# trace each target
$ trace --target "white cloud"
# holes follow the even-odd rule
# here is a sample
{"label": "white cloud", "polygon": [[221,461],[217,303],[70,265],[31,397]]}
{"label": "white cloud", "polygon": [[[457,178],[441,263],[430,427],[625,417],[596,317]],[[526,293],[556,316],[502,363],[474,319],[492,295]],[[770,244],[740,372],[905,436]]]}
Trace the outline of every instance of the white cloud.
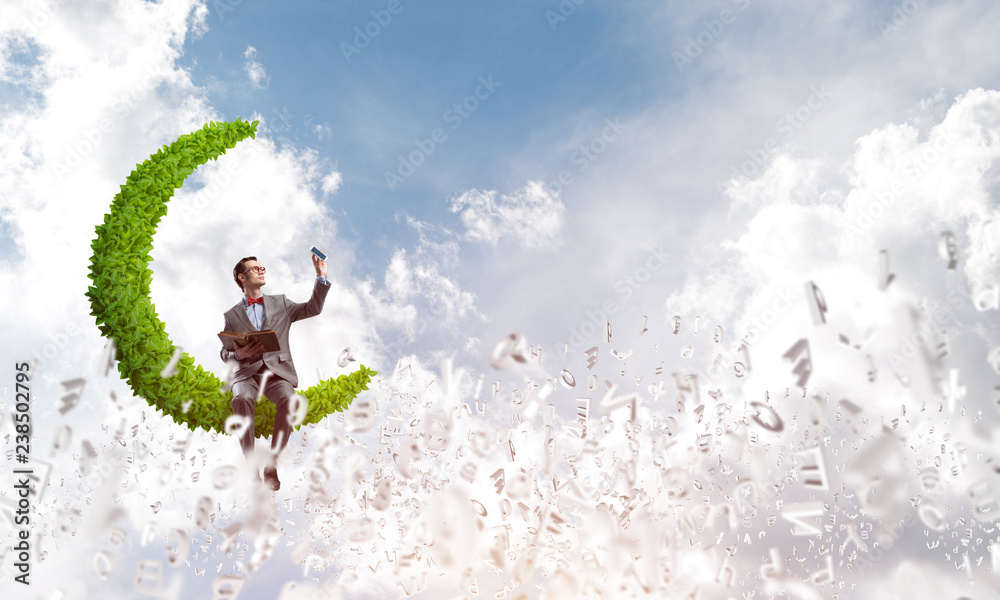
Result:
{"label": "white cloud", "polygon": [[245,60],[244,65],[244,69],[248,76],[252,86],[256,89],[263,89],[268,86],[270,78],[263,64],[255,60],[257,53],[256,49],[249,45],[243,55]]}
{"label": "white cloud", "polygon": [[396,249],[385,272],[385,286],[396,303],[411,302],[418,298],[427,305],[427,309],[444,323],[453,323],[469,314],[477,314],[474,294],[461,288],[457,280],[446,275],[450,259],[434,249],[433,243],[424,239],[411,257],[405,249]]}
{"label": "white cloud", "polygon": [[412,279],[416,284],[417,290],[426,296],[430,303],[450,318],[457,317],[463,317],[468,313],[475,310],[474,294],[462,289],[457,281],[447,277],[442,274],[438,265],[433,262],[425,262],[406,266],[412,270]]}
{"label": "white cloud", "polygon": [[[663,316],[683,315],[682,327],[689,327],[693,314],[724,326],[726,342],[711,352],[729,353],[727,365],[745,356],[737,351],[740,337],[751,331],[749,354],[753,368],[739,388],[745,397],[760,397],[795,384],[794,368],[803,355],[786,356],[800,338],[808,341],[812,358],[808,389],[861,403],[868,419],[887,422],[900,415],[900,404],[917,413],[924,404],[936,406],[943,401],[939,378],[946,378],[948,368],[956,368],[968,386],[986,386],[993,377],[982,357],[1000,336],[993,312],[979,312],[974,305],[983,286],[998,284],[998,268],[984,233],[984,223],[1000,219],[991,197],[1000,160],[1000,143],[994,132],[1000,122],[1000,91],[973,90],[957,98],[941,122],[922,130],[906,125],[885,125],[858,140],[853,157],[842,167],[809,158],[777,157],[757,179],[731,183],[728,189],[734,217],[743,221],[735,237],[701,245],[691,253],[699,258],[682,290],[670,295]],[[948,230],[955,234],[959,267],[952,273],[939,254],[939,235]],[[807,281],[818,286],[826,307],[824,323],[817,323],[811,313]],[[984,441],[969,432],[970,421],[956,420],[947,434],[982,449]],[[879,251],[887,249],[894,278],[885,292],[879,289]],[[941,502],[958,507],[970,482],[958,478]],[[953,351],[946,360],[929,358],[941,352],[940,341],[950,337]],[[981,399],[963,407],[973,412],[986,404]],[[849,189],[839,189],[829,181],[849,181]],[[797,409],[781,404],[791,414]]]}
{"label": "white cloud", "polygon": [[334,194],[340,187],[343,181],[343,177],[341,173],[335,171],[330,173],[323,178],[321,188],[324,196],[329,196]]}
{"label": "white cloud", "polygon": [[393,296],[396,301],[404,301],[414,294],[415,291],[412,273],[407,264],[405,249],[397,249],[392,258],[385,274],[385,287]]}
{"label": "white cloud", "polygon": [[[847,166],[785,149],[758,178],[735,182],[728,188],[731,222],[706,224],[708,241],[690,249],[685,288],[668,300],[666,314],[649,313],[651,327],[682,313],[686,333],[694,315],[724,323],[727,346],[748,328],[768,325],[752,346],[753,373],[726,391],[726,404],[783,392],[793,365],[781,356],[799,337],[810,337],[815,370],[809,383],[863,403],[874,427],[898,417],[904,402],[919,415],[919,404],[897,386],[887,357],[915,330],[907,312],[925,297],[945,302],[974,278],[996,281],[995,261],[984,224],[1000,220],[991,198],[996,189],[999,94],[978,89],[959,98],[944,117],[881,127],[860,138]],[[205,18],[202,4],[184,2],[89,6],[62,4],[35,36],[42,50],[37,68],[1,70],[44,96],[43,101],[0,116],[0,196],[20,257],[0,264],[5,289],[17,290],[0,301],[11,339],[30,341],[3,349],[9,364],[47,343],[68,346],[40,368],[33,389],[39,398],[59,398],[61,380],[88,375],[86,393],[75,411],[63,417],[49,403],[36,405],[40,448],[51,448],[51,425],[72,423],[75,454],[82,439],[118,446],[113,434],[122,418],[149,426],[138,435],[158,450],[135,475],[157,495],[159,476],[191,478],[197,468],[176,469],[168,455],[171,436],[185,431],[146,408],[119,412],[105,398],[110,388],[127,397],[122,381],[93,375],[102,346],[81,299],[92,234],[128,170],[158,147],[218,116],[175,62],[187,30]],[[269,268],[271,290],[304,299],[313,283],[307,248],[315,242],[330,248],[333,285],[324,314],[292,332],[296,358],[305,385],[334,369],[329,358],[349,344],[363,362],[382,361],[387,353],[378,331],[399,328],[411,340],[422,317],[478,316],[475,294],[464,288],[455,268],[463,249],[452,233],[410,218],[407,223],[421,235],[416,248],[395,248],[380,287],[373,279],[352,279],[353,254],[313,193],[333,194],[342,182],[313,151],[277,147],[265,134],[199,169],[161,223],[154,255],[154,298],[173,338],[212,370],[218,346],[211,338],[238,293],[229,273],[236,258],[253,251]],[[549,415],[542,429],[529,419],[535,404],[513,405],[508,379],[499,394],[469,385],[457,401],[439,405],[434,382],[444,379],[412,361],[416,382],[392,372],[394,407],[415,411],[407,418],[429,420],[415,397],[461,417],[465,401],[476,411],[481,394],[498,434],[487,459],[478,462],[477,498],[494,497],[489,472],[505,468],[511,484],[519,466],[531,471],[549,443],[542,436],[550,424],[561,455],[584,451]],[[560,199],[531,184],[509,196],[471,190],[452,201],[466,229],[461,239],[498,245],[505,239],[532,249],[560,242],[565,210]],[[951,356],[972,391],[961,408],[981,405],[993,384],[981,349],[997,339],[994,312],[979,313],[960,296],[955,317],[939,317],[950,328],[970,328]],[[622,268],[612,242],[666,234],[640,232],[664,222],[641,218],[663,212],[655,176],[646,181],[633,171],[618,177],[649,184],[648,214],[612,205],[588,217],[602,222],[577,243],[597,248],[612,270]],[[48,598],[68,578],[93,581],[94,551],[109,548],[106,535],[59,535],[59,545],[37,569],[37,595]],[[200,483],[166,503],[158,516],[129,489],[124,505],[137,529],[152,521],[186,529],[196,496],[221,498],[204,475]],[[626,491],[646,489],[630,531],[657,531],[657,543],[677,534],[662,493],[654,493],[661,470],[649,468]],[[85,505],[73,484],[84,479],[89,489],[109,488],[113,479],[80,478],[67,450],[54,458],[60,503]],[[967,456],[991,456],[996,447],[966,420],[949,414],[938,430],[967,445]],[[360,481],[330,461],[332,487],[342,483],[342,506],[371,499],[377,476]],[[354,451],[362,468],[398,476],[389,453],[377,467],[380,432],[374,426]],[[210,448],[210,461],[240,462],[235,443],[198,433],[191,448]],[[813,325],[802,290],[805,280],[818,283],[829,307],[826,326]],[[459,473],[458,449],[481,419],[460,418],[442,455]],[[364,569],[399,542],[391,537],[378,540],[379,553],[355,559],[345,543],[330,550],[346,564]],[[956,233],[959,271],[947,273],[936,246],[943,230]],[[864,350],[872,355],[879,377],[869,386],[863,355],[838,341],[838,333],[863,342],[869,325],[875,327]],[[885,293],[877,289],[879,249],[889,248],[896,279]],[[954,481],[948,507],[967,515],[970,473]],[[615,346],[623,351],[640,314],[615,316]],[[474,534],[475,550],[457,558],[462,566],[484,556],[493,535],[488,529]],[[448,532],[429,513],[415,511],[409,542],[418,531]],[[0,24],[20,23],[38,4],[5,4]],[[136,566],[120,551],[115,575],[128,596]],[[527,528],[529,520],[503,514],[495,502],[488,506],[491,524]],[[709,581],[719,570],[700,551],[684,550],[681,564],[704,566]],[[416,480],[398,491],[426,506],[448,495],[417,490]],[[581,540],[604,549],[626,540],[595,534],[595,527],[584,530]],[[581,457],[579,481],[598,482],[608,473]],[[618,552],[602,557],[611,572],[625,572],[630,553]],[[671,147],[635,163],[654,174]],[[915,570],[898,569],[885,593],[898,592]],[[758,573],[760,555],[740,553],[740,571]],[[554,288],[545,302],[561,311],[572,295]],[[419,458],[422,481],[438,475],[429,456]],[[678,464],[695,464],[700,453],[677,454],[682,442],[669,457]],[[565,465],[556,454],[542,469],[546,481]],[[644,374],[638,344],[627,375]],[[311,437],[340,435],[340,425],[310,430]],[[664,518],[651,523],[643,518],[647,499]],[[939,20],[923,12],[910,23],[921,28]],[[596,523],[608,514],[586,508],[585,523]],[[110,449],[103,455],[101,477],[113,472]],[[587,173],[617,167],[610,154]],[[623,427],[612,432],[621,440],[621,457],[629,454]],[[174,582],[207,580],[176,571]],[[148,555],[163,560],[163,545],[152,544]],[[442,554],[451,546],[438,543],[433,556],[443,565]],[[779,312],[772,307],[783,297],[796,296]],[[437,442],[414,431],[413,444]],[[320,536],[328,519],[310,520]],[[926,596],[957,588],[943,582]],[[842,447],[838,465],[848,460],[850,443]],[[698,213],[677,220],[697,227]],[[642,453],[652,446],[644,436],[636,442]],[[582,195],[598,177],[572,189]],[[660,137],[663,127],[636,128]],[[642,292],[662,302],[650,283]],[[479,341],[469,337],[465,351],[475,351]],[[659,552],[643,547],[646,563]],[[295,477],[304,481],[303,466],[295,465]],[[133,549],[142,533],[130,530]],[[586,572],[579,559],[569,571]],[[784,398],[782,408],[802,405]]]}
{"label": "white cloud", "polygon": [[392,281],[387,271],[387,288],[391,280],[396,289],[403,291],[402,297],[421,296],[429,305],[431,312],[446,323],[453,324],[466,315],[478,315],[474,294],[461,288],[460,282],[450,274],[459,261],[460,247],[452,232],[445,228],[439,228],[413,218],[406,218],[407,225],[419,232],[419,242],[412,256],[408,256],[405,251],[397,251],[390,266]]}
{"label": "white cloud", "polygon": [[332,134],[332,130],[328,125],[322,124],[315,124],[312,130],[314,134],[319,140],[323,140],[331,138]]}
{"label": "white cloud", "polygon": [[199,38],[209,31],[208,21],[207,20],[210,13],[209,7],[204,4],[198,4],[194,6],[188,25],[194,37]]}
{"label": "white cloud", "polygon": [[[94,373],[104,345],[84,300],[94,228],[102,219],[131,168],[161,145],[218,117],[192,84],[185,71],[175,66],[190,23],[198,21],[200,3],[184,1],[167,3],[4,3],[0,20],[0,48],[23,47],[22,40],[39,50],[25,69],[4,69],[4,75],[38,97],[10,106],[0,118],[0,194],[16,257],[0,263],[0,280],[19,293],[0,299],[0,308],[7,317],[3,328],[21,341],[0,350],[8,362],[40,358],[32,389],[41,398],[61,398],[60,381],[81,377],[87,380],[78,405],[63,416],[55,403],[37,403],[34,412],[39,447],[51,448],[56,425],[71,426],[74,444],[61,455],[43,457],[54,466],[36,526],[52,533],[43,543],[50,557],[32,571],[32,588],[48,597],[59,587],[71,597],[85,597],[80,589],[93,571],[81,568],[95,555],[94,538],[107,535],[107,525],[74,538],[56,530],[73,506],[81,509],[85,523],[99,515],[98,502],[88,507],[84,498],[96,498],[103,487],[79,475],[80,462],[68,459],[86,441],[105,451],[118,443],[111,438],[125,416],[107,398],[111,390],[124,402],[132,395],[113,370],[108,378]],[[134,498],[121,505],[130,518],[141,519],[143,501]],[[181,428],[156,416],[155,424],[172,435]],[[170,465],[149,460],[150,472]],[[156,414],[146,406],[145,415]],[[227,448],[220,455],[233,455]]]}
{"label": "white cloud", "polygon": [[[61,284],[73,289],[84,289],[93,226],[100,222],[125,175],[135,166],[136,158],[148,156],[154,148],[218,116],[200,100],[186,73],[174,67],[184,35],[185,20],[194,3],[158,4],[143,3],[127,13],[115,14],[113,18],[84,20],[88,27],[71,25],[71,5],[57,6],[46,26],[38,29],[31,38],[41,47],[40,59],[27,77],[36,82],[43,101],[27,103],[23,110],[9,110],[0,121],[0,152],[5,166],[0,174],[6,216],[16,229],[15,236],[25,257],[22,263],[6,267],[6,275],[16,277],[22,289],[24,323],[46,323],[45,316],[61,303],[42,265],[60,264]],[[3,36],[23,34],[8,29]],[[32,4],[24,3],[23,9],[30,12]]]}
{"label": "white cloud", "polygon": [[498,191],[468,190],[450,202],[452,212],[460,213],[461,220],[467,229],[465,235],[466,239],[486,242],[496,246],[502,238],[511,238],[525,248],[538,248],[548,246],[556,242],[563,226],[565,207],[556,194],[552,194],[540,182],[529,182],[525,187],[510,195],[501,195],[497,200]]}
{"label": "white cloud", "polygon": [[[57,424],[71,426],[75,453],[85,439],[111,460],[115,432],[123,419],[149,426],[137,435],[153,447],[188,432],[142,403],[122,412],[107,397],[112,390],[123,404],[131,400],[131,392],[113,369],[107,377],[94,372],[104,347],[85,300],[94,227],[100,223],[129,171],[161,146],[220,117],[177,62],[188,29],[205,21],[201,2],[106,4],[98,5],[52,4],[45,25],[29,30],[12,30],[39,9],[37,3],[5,3],[0,24],[0,48],[25,48],[27,35],[38,48],[37,61],[25,67],[3,66],[3,77],[40,95],[39,101],[26,102],[0,115],[0,185],[3,217],[13,251],[0,264],[0,277],[5,289],[19,290],[0,299],[6,333],[23,341],[0,350],[8,363],[40,357],[32,388],[39,398],[60,398],[60,382],[82,376],[88,380],[78,405],[63,416],[54,401],[36,405],[38,447],[51,448]],[[214,335],[222,326],[222,313],[240,297],[230,273],[237,259],[254,252],[269,269],[268,293],[283,293],[295,301],[308,298],[315,276],[308,256],[311,244],[328,248],[331,288],[323,313],[290,333],[302,388],[349,370],[336,367],[339,352],[348,345],[360,362],[378,369],[384,353],[375,328],[409,316],[406,307],[387,305],[368,281],[353,278],[353,256],[313,191],[335,192],[339,178],[311,151],[277,147],[262,129],[255,140],[245,140],[218,160],[202,165],[170,202],[168,214],[160,221],[153,252],[151,296],[172,340],[209,371],[223,372]],[[79,565],[92,564],[95,535],[66,536],[44,542],[50,557],[32,573],[37,593],[44,596],[94,574]],[[50,487],[38,528],[53,531],[60,511],[77,505],[90,520],[99,512],[83,504],[84,496],[103,487],[78,475],[79,461],[63,460],[57,455],[50,485],[65,479],[66,488]],[[160,526],[186,528],[195,497],[179,498],[154,517],[145,498],[129,493],[120,506],[127,512],[120,525],[131,532],[145,527],[139,520],[156,521]],[[212,447],[213,460],[241,464],[234,440],[213,441],[205,432],[194,432],[192,447]],[[144,461],[143,484],[156,471],[176,471],[168,450]],[[122,575],[120,583],[128,596],[133,576]],[[135,565],[119,557],[120,574]],[[102,539],[108,526],[97,524]]]}
{"label": "white cloud", "polygon": [[[467,341],[469,325],[478,326],[485,318],[476,307],[476,295],[464,288],[455,272],[461,248],[451,231],[405,216],[405,224],[420,234],[418,242],[412,251],[397,246],[384,273],[382,290],[376,290],[372,282],[368,282],[366,301],[377,327],[383,331],[384,348],[388,357],[398,357],[418,339],[441,352],[449,353],[453,344]],[[397,215],[397,222],[403,220],[402,215]],[[474,345],[466,345],[470,352]]]}

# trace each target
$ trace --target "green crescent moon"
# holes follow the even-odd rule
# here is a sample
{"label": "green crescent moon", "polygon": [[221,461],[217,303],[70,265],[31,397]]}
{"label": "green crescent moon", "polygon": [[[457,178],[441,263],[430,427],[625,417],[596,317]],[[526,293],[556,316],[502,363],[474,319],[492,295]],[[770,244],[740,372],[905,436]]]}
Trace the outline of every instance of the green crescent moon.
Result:
{"label": "green crescent moon", "polygon": [[[247,137],[254,138],[258,121],[249,122],[238,119],[232,122],[212,122],[162,148],[132,171],[114,199],[110,211],[96,230],[89,275],[93,283],[86,292],[101,335],[114,340],[119,372],[136,394],[179,424],[224,434],[224,422],[231,413],[232,392],[224,389],[221,380],[195,363],[192,357],[183,352],[176,365],[176,374],[162,378],[161,373],[174,354],[175,348],[156,312],[149,295],[152,272],[148,267],[156,226],[167,210],[166,204],[183,182],[199,166],[218,157]],[[359,369],[351,374],[325,380],[299,393],[309,400],[304,424],[317,423],[328,414],[346,409],[357,395],[368,388],[370,378],[378,373],[361,365]],[[273,429],[275,406],[270,402],[261,402],[256,411],[255,427],[257,437],[268,437]]]}

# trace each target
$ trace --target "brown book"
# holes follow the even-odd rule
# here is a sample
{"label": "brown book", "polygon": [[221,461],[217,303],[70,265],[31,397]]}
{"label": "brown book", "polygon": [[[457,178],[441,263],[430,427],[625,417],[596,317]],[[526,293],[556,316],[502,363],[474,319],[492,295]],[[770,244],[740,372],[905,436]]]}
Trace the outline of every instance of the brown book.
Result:
{"label": "brown book", "polygon": [[225,348],[230,351],[235,351],[236,346],[243,346],[256,340],[262,344],[264,352],[280,351],[280,347],[275,330],[267,330],[255,331],[245,334],[227,331],[220,332],[218,335]]}

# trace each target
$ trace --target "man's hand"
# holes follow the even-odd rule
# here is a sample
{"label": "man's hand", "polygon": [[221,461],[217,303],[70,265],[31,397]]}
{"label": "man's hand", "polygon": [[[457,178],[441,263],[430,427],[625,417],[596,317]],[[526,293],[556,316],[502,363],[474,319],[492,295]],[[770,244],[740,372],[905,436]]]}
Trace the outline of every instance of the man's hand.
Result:
{"label": "man's hand", "polygon": [[242,346],[236,346],[235,353],[237,359],[242,360],[263,352],[263,347],[260,341],[255,340],[252,342]]}
{"label": "man's hand", "polygon": [[315,254],[311,254],[312,260],[316,273],[317,277],[327,277],[327,267],[326,262],[320,259]]}

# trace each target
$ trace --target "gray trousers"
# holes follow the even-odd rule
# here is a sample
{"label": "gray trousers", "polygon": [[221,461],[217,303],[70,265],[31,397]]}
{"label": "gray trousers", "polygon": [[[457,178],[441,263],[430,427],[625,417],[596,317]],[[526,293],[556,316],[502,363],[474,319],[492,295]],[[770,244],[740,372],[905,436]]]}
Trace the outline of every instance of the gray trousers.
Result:
{"label": "gray trousers", "polygon": [[[276,406],[276,414],[271,443],[271,450],[274,461],[287,444],[291,433],[290,400],[295,391],[290,382],[270,373],[264,387],[264,396]],[[260,372],[245,380],[234,383],[232,388],[234,396],[232,402],[233,414],[247,417],[250,423],[240,438],[240,445],[245,456],[249,456],[254,452],[255,434],[255,426],[254,421],[256,400],[264,374],[264,366]]]}

